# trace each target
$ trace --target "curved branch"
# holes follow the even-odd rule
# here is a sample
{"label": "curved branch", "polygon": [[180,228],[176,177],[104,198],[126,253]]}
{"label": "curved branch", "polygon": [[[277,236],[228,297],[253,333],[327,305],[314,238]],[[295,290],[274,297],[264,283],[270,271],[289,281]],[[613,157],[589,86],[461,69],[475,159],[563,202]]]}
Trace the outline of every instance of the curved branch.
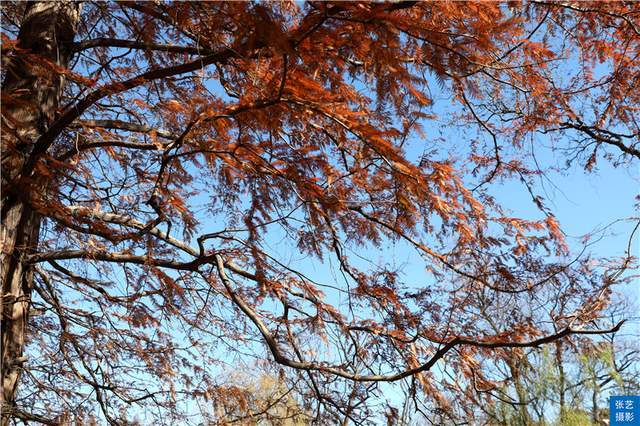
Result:
{"label": "curved branch", "polygon": [[324,365],[316,362],[295,361],[287,357],[280,348],[275,338],[271,333],[266,325],[257,314],[239,294],[235,292],[225,271],[225,263],[221,255],[215,253],[214,257],[219,278],[234,303],[254,324],[258,329],[276,362],[282,365],[297,369],[309,371],[313,370],[360,382],[393,382],[429,370],[436,362],[442,358],[454,347],[464,345],[487,348],[508,348],[536,347],[575,334],[581,334],[588,335],[613,333],[618,331],[624,322],[624,319],[612,328],[607,330],[581,330],[568,327],[557,333],[526,342],[512,341],[483,341],[460,337],[456,337],[446,342],[437,342],[443,345],[427,362],[417,367],[393,374],[385,375],[363,375],[349,372],[341,368]]}
{"label": "curved branch", "polygon": [[110,95],[120,93],[142,85],[151,81],[192,72],[214,63],[224,63],[240,54],[237,50],[230,48],[224,48],[218,52],[203,56],[192,61],[172,66],[152,70],[126,80],[112,83],[103,86],[88,94],[74,105],[70,106],[36,141],[31,155],[24,165],[21,171],[22,176],[30,175],[41,155],[45,153],[59,135],[88,109],[98,101]]}

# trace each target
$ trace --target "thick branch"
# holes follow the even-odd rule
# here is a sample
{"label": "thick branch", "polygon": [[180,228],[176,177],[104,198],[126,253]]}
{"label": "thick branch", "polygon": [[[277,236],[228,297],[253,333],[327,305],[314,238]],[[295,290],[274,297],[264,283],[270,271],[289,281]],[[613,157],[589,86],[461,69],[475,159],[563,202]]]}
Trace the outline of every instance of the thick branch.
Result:
{"label": "thick branch", "polygon": [[183,53],[200,55],[210,53],[207,49],[199,47],[150,43],[147,43],[139,41],[102,37],[75,43],[70,48],[75,52],[98,47],[112,47],[145,50],[161,51],[173,53]]}
{"label": "thick branch", "polygon": [[561,124],[566,128],[571,128],[585,133],[596,141],[618,147],[623,152],[640,159],[640,151],[632,146],[628,146],[621,142],[620,138],[616,136],[614,137],[606,137],[601,133],[610,133],[582,123],[565,122]]}
{"label": "thick branch", "polygon": [[158,136],[167,139],[176,139],[177,135],[169,131],[149,126],[135,123],[127,122],[120,120],[113,120],[106,119],[102,120],[78,120],[69,127],[76,128],[103,128],[120,130],[148,134],[154,133]]}

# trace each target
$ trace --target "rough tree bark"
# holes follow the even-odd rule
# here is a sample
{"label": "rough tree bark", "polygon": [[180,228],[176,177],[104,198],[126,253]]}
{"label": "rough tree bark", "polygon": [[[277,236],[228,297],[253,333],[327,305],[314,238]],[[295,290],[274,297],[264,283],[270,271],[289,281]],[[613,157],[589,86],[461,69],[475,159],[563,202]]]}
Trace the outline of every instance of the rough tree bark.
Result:
{"label": "rough tree bark", "polygon": [[2,285],[2,303],[0,308],[2,349],[0,402],[2,406],[2,426],[7,425],[10,419],[15,416],[15,398],[17,385],[24,361],[23,349],[26,339],[31,293],[33,286],[33,268],[24,262],[25,256],[37,248],[41,218],[29,204],[35,191],[42,191],[47,182],[39,182],[28,176],[20,176],[20,170],[29,157],[34,143],[55,119],[65,78],[54,70],[53,64],[67,68],[71,53],[70,45],[75,34],[80,12],[80,4],[65,0],[54,2],[29,2],[26,7],[18,38],[17,49],[11,56],[2,85],[2,182],[0,240],[2,246],[0,258]]}

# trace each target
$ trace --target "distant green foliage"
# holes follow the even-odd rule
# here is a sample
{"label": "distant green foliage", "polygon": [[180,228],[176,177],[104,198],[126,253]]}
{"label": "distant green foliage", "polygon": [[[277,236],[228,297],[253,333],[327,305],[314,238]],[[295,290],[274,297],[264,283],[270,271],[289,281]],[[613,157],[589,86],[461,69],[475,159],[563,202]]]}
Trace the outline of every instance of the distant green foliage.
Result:
{"label": "distant green foliage", "polygon": [[594,425],[590,414],[584,410],[580,409],[565,409],[561,419],[559,419],[553,424],[559,426],[589,426]]}

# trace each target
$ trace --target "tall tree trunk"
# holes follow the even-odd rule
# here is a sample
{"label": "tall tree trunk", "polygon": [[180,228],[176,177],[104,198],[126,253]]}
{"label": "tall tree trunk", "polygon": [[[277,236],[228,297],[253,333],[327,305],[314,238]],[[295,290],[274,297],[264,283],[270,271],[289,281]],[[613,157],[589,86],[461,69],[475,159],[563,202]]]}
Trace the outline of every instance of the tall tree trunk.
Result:
{"label": "tall tree trunk", "polygon": [[561,425],[565,418],[566,412],[565,392],[566,384],[563,360],[563,345],[559,339],[555,344],[556,348],[556,353],[555,353],[557,368],[558,366],[558,381],[559,403],[559,413]]}
{"label": "tall tree trunk", "polygon": [[23,351],[26,338],[33,280],[33,268],[25,262],[26,255],[36,250],[41,222],[40,216],[29,203],[44,191],[46,183],[29,176],[20,176],[21,169],[31,152],[33,144],[55,119],[65,78],[55,70],[55,66],[67,68],[71,53],[70,45],[73,40],[80,13],[80,4],[69,1],[52,2],[29,2],[26,7],[18,38],[17,49],[12,55],[6,69],[6,75],[2,85],[2,184],[0,236],[0,272],[2,280],[2,303],[0,308],[1,328],[1,377],[0,402],[2,406],[2,426],[7,425],[14,415],[16,389],[24,360]]}
{"label": "tall tree trunk", "polygon": [[528,402],[527,392],[522,382],[522,369],[524,366],[524,356],[516,351],[512,350],[507,362],[513,379],[514,385],[518,399],[518,406],[519,424],[526,425],[533,424],[528,409]]}
{"label": "tall tree trunk", "polygon": [[599,416],[598,409],[599,411],[598,402],[598,386],[595,376],[594,378],[593,388],[592,395],[592,421],[594,425],[598,425],[600,424],[599,420]]}

